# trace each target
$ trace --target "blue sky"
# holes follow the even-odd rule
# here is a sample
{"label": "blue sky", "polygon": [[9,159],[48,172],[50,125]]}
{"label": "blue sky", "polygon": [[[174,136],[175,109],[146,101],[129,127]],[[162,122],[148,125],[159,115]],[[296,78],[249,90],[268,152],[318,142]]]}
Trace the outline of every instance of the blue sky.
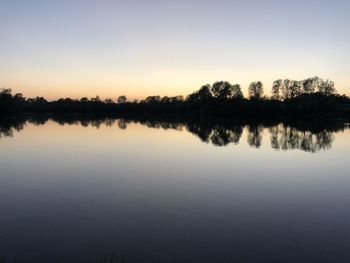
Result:
{"label": "blue sky", "polygon": [[92,96],[99,94],[103,97],[113,97],[124,94],[131,98],[139,98],[149,95],[168,95],[187,94],[199,88],[202,84],[211,83],[217,80],[227,80],[233,83],[240,83],[244,92],[251,81],[262,80],[268,95],[273,80],[280,78],[302,79],[314,75],[335,80],[338,91],[350,95],[350,15],[350,1],[282,1],[164,1],[157,0],[143,1],[49,1],[34,1],[0,0],[0,33],[2,37],[0,44],[0,87],[8,87],[27,96],[43,95],[47,98]]}

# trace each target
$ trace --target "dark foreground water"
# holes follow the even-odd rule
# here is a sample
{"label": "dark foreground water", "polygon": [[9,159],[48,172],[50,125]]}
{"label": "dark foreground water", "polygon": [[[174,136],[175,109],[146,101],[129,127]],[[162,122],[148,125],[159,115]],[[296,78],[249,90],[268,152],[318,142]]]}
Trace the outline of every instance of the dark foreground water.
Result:
{"label": "dark foreground water", "polygon": [[116,251],[117,261],[140,262],[350,262],[350,130],[345,122],[284,124],[280,123],[220,123],[200,121],[130,121],[117,119],[59,118],[54,120],[45,118],[1,120],[0,129],[0,257],[11,263],[15,259],[19,262],[97,262]]}

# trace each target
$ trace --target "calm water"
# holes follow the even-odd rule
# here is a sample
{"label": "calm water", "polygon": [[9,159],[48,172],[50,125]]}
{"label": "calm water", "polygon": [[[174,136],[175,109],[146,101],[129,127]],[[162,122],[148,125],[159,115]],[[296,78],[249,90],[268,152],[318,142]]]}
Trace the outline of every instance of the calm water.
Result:
{"label": "calm water", "polygon": [[1,120],[0,132],[0,256],[11,262],[15,259],[25,262],[97,262],[116,251],[119,256],[123,252],[130,262],[350,262],[350,131],[345,123],[263,123],[220,123],[200,121],[132,121],[113,119],[37,118]]}

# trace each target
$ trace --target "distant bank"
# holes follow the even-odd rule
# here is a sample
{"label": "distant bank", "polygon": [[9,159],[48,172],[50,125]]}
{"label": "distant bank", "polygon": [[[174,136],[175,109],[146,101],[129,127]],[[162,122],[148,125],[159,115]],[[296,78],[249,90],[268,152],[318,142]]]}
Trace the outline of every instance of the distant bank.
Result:
{"label": "distant bank", "polygon": [[264,96],[264,88],[262,82],[258,81],[250,84],[248,92],[249,98],[244,97],[239,84],[232,84],[226,81],[219,81],[211,85],[205,85],[185,98],[181,96],[170,97],[150,96],[143,100],[128,101],[125,95],[120,96],[115,100],[111,98],[101,100],[99,96],[90,99],[85,97],[80,99],[63,98],[49,102],[44,97],[26,98],[21,94],[12,94],[11,89],[0,89],[0,114],[25,113],[102,113],[125,114],[165,114],[198,115],[221,115],[231,117],[265,117],[278,116],[282,117],[289,116],[321,116],[333,118],[350,116],[350,100],[348,96],[338,94],[334,86],[334,81],[324,80],[318,77],[314,77],[299,81],[284,79],[280,79],[273,82],[272,89],[270,97]]}

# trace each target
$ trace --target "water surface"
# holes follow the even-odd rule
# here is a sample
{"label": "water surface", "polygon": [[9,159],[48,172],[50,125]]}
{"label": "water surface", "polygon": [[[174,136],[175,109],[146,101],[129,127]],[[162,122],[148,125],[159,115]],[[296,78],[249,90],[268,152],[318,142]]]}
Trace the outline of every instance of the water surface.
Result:
{"label": "water surface", "polygon": [[350,175],[349,171],[350,131],[344,122],[300,123],[220,122],[200,120],[165,120],[131,119],[64,117],[31,117],[1,121],[0,129],[0,256],[10,261],[15,259],[25,262],[98,262],[115,251],[119,256],[122,252],[129,262],[350,262]]}

